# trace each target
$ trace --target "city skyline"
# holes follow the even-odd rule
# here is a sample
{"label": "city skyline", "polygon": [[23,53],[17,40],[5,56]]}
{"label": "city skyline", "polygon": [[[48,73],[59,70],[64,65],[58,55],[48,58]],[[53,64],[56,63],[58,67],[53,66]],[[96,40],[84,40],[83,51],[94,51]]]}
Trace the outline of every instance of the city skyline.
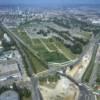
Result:
{"label": "city skyline", "polygon": [[29,4],[34,5],[50,5],[55,4],[53,5],[57,4],[55,5],[59,4],[57,5],[70,4],[100,4],[100,1],[98,0],[83,0],[85,1],[81,0],[73,0],[75,1],[71,0],[16,0],[18,1],[14,0],[2,0],[4,1],[0,1],[0,5],[10,5],[15,4],[13,5],[18,4],[20,4],[31,5]]}

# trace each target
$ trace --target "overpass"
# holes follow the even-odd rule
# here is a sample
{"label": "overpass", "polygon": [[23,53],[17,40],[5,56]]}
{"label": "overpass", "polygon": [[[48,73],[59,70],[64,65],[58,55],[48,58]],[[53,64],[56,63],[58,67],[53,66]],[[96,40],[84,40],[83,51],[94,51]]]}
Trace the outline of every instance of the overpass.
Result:
{"label": "overpass", "polygon": [[69,67],[77,63],[78,61],[78,59],[74,59],[76,60],[67,61],[69,62],[59,63],[52,63],[48,64],[49,68],[49,69],[36,74],[37,77],[46,77],[50,75],[56,74],[57,72],[67,68],[68,67]]}

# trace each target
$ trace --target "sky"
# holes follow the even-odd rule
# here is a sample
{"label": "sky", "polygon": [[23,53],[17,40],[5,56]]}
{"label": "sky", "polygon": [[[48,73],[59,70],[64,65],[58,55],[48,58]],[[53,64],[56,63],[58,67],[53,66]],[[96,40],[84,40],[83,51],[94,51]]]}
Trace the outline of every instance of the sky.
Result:
{"label": "sky", "polygon": [[0,5],[14,4],[31,4],[35,5],[33,4],[38,5],[48,5],[52,4],[50,5],[55,4],[100,4],[100,0],[0,0]]}

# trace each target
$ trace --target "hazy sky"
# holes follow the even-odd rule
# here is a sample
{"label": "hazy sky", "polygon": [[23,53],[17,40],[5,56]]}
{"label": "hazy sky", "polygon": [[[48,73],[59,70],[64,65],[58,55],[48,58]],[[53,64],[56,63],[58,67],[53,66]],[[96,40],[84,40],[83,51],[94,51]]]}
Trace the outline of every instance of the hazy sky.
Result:
{"label": "hazy sky", "polygon": [[84,4],[100,4],[100,0],[0,0],[0,4],[2,5],[3,4],[39,4],[43,5],[48,4],[81,4],[79,3]]}

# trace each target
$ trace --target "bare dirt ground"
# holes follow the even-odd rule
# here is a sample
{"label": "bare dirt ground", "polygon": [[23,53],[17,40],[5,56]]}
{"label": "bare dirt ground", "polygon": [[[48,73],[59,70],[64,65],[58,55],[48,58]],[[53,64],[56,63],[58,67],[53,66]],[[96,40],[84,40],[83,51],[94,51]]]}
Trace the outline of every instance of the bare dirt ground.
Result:
{"label": "bare dirt ground", "polygon": [[79,93],[79,92],[78,88],[67,79],[66,79],[62,78],[64,79],[59,80],[55,88],[54,89],[48,88],[50,87],[40,86],[40,89],[43,96],[43,99],[46,100],[77,100]]}

